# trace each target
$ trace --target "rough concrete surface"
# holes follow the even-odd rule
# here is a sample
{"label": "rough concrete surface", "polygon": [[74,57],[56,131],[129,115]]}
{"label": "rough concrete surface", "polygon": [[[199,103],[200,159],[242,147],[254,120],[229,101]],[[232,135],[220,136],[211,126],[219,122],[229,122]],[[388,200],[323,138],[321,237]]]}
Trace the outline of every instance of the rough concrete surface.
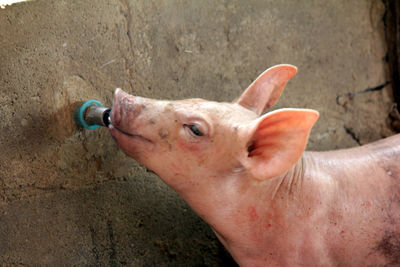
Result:
{"label": "rough concrete surface", "polygon": [[151,0],[140,1],[126,0],[40,0],[10,6],[0,11],[0,144],[0,266],[232,266],[233,262],[205,223],[169,188],[156,177],[119,151],[105,128],[93,131],[78,131],[71,118],[74,105],[79,101],[97,99],[110,106],[114,87],[120,87],[131,93],[147,97],[174,99],[198,97],[221,101],[232,101],[267,67],[280,63],[291,63],[299,67],[298,75],[291,80],[276,107],[304,107],[319,110],[322,116],[311,134],[309,149],[322,150],[356,146],[394,134],[388,127],[388,114],[392,105],[392,94],[387,64],[383,17],[386,9],[381,0],[346,1],[290,0],[213,1]]}

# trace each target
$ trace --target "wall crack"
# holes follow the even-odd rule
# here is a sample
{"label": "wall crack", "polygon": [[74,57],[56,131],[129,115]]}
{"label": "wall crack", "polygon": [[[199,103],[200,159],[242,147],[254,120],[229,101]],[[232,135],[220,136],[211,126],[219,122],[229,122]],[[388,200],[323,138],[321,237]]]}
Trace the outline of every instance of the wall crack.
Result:
{"label": "wall crack", "polygon": [[346,93],[347,94],[338,95],[336,98],[336,102],[337,104],[342,106],[343,100],[345,98],[350,98],[356,95],[368,93],[378,91],[384,90],[383,89],[392,82],[388,81],[384,82],[384,83],[377,86],[371,88],[367,88],[361,91]]}
{"label": "wall crack", "polygon": [[345,126],[343,126],[346,133],[360,146],[362,145],[359,138],[357,136],[355,132],[351,129],[344,125]]}

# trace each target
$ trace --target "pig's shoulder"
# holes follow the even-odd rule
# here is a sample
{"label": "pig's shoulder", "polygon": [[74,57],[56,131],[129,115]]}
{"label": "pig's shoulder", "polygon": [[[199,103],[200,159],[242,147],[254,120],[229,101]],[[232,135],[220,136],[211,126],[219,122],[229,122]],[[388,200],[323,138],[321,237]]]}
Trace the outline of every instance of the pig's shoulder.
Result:
{"label": "pig's shoulder", "polygon": [[389,179],[391,185],[387,190],[386,196],[388,199],[385,209],[385,228],[382,232],[381,238],[376,245],[375,249],[387,258],[389,266],[400,266],[400,134],[373,143],[365,147],[375,155],[375,158],[381,168],[383,168]]}
{"label": "pig's shoulder", "polygon": [[391,154],[395,155],[400,154],[400,134],[398,134],[393,136],[379,140],[363,146],[360,148],[362,149],[369,153],[387,154]]}

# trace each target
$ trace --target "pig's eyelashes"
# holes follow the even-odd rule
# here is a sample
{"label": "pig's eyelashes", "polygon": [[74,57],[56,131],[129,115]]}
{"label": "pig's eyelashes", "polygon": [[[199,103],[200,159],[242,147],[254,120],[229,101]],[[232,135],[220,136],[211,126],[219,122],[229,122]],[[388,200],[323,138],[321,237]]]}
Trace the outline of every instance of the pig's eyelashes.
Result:
{"label": "pig's eyelashes", "polygon": [[193,135],[198,136],[200,137],[204,135],[204,134],[197,125],[186,125],[185,123],[184,127],[188,128]]}
{"label": "pig's eyelashes", "polygon": [[212,133],[212,129],[207,121],[201,118],[187,118],[189,119],[185,119],[182,123],[183,129],[185,133],[186,137],[189,137],[191,142],[196,140],[200,141],[202,138],[206,137],[210,137]]}
{"label": "pig's eyelashes", "polygon": [[203,134],[200,130],[197,125],[190,125],[189,128],[193,134],[195,134],[197,136],[203,136]]}

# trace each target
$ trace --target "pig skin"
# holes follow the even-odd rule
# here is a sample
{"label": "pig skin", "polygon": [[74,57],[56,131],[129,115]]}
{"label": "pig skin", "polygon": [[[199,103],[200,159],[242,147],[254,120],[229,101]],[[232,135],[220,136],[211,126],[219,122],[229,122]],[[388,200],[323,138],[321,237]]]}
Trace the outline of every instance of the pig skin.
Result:
{"label": "pig skin", "polygon": [[277,101],[289,79],[296,73],[297,69],[290,65],[278,65],[269,69],[259,76],[234,103],[220,103],[198,99],[191,99],[176,101],[161,101],[132,96],[119,89],[115,91],[111,120],[110,132],[124,152],[153,171],[187,201],[190,206],[210,225],[218,238],[241,266],[400,266],[400,136],[395,136],[357,148],[325,152],[304,152],[310,130],[318,117],[318,113],[311,110],[285,109],[262,114]]}

